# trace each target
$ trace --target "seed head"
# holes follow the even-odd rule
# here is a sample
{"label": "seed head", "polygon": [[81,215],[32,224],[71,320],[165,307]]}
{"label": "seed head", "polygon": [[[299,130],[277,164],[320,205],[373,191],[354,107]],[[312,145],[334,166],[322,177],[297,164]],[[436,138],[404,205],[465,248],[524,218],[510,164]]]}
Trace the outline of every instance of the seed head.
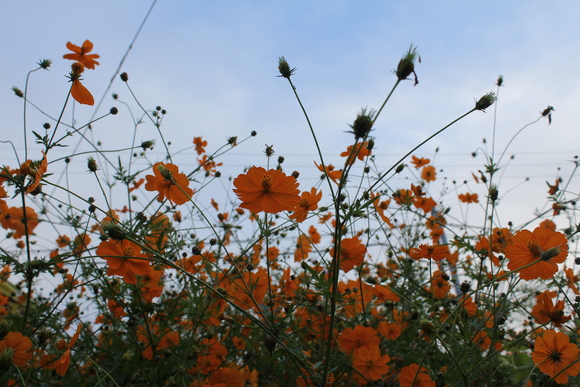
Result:
{"label": "seed head", "polygon": [[483,96],[476,102],[475,107],[476,110],[485,111],[485,109],[489,108],[495,102],[497,98],[495,94],[496,93],[490,92]]}
{"label": "seed head", "polygon": [[353,130],[349,132],[354,134],[356,139],[363,139],[367,137],[372,129],[374,123],[375,111],[371,110],[367,113],[366,108],[363,108],[357,117],[352,125],[349,125]]}
{"label": "seed head", "polygon": [[278,69],[281,75],[279,76],[289,79],[293,75],[296,70],[296,68],[290,68],[289,64],[288,63],[285,59],[283,55],[282,57],[279,57],[279,62]]}
{"label": "seed head", "polygon": [[417,47],[413,47],[413,45],[411,45],[407,52],[401,59],[398,64],[397,68],[394,72],[397,77],[400,81],[407,79],[411,74],[414,74],[414,85],[418,85],[418,80],[417,76],[415,72],[415,61],[419,60],[420,63],[420,57],[417,52]]}

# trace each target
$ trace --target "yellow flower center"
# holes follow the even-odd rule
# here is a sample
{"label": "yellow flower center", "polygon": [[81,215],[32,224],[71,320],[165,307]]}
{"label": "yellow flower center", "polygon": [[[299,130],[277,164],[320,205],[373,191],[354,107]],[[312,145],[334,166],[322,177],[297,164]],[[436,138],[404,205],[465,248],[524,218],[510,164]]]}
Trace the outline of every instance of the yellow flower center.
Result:
{"label": "yellow flower center", "polygon": [[272,185],[272,177],[269,175],[264,175],[262,181],[261,180],[261,185],[265,193],[267,193],[269,192]]}

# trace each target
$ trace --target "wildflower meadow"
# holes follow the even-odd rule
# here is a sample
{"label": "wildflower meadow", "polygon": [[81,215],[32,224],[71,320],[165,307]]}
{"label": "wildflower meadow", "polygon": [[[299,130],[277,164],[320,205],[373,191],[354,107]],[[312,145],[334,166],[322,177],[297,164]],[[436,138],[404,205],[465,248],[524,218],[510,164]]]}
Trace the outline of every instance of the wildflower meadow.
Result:
{"label": "wildflower meadow", "polygon": [[[529,222],[517,227],[496,211],[504,193],[499,177],[508,163],[498,155],[483,152],[482,165],[450,194],[438,198],[436,185],[443,177],[434,160],[418,156],[418,150],[443,131],[454,131],[454,124],[477,114],[493,115],[495,104],[501,102],[502,76],[475,100],[471,109],[435,128],[402,158],[385,169],[375,161],[375,128],[399,88],[419,88],[420,54],[414,44],[389,66],[394,71],[380,76],[393,83],[381,105],[363,108],[335,134],[350,139],[350,147],[335,150],[342,163],[331,165],[320,146],[326,139],[318,135],[299,93],[300,72],[288,58],[272,58],[272,73],[284,84],[305,119],[300,137],[316,145],[318,158],[307,161],[308,170],[286,170],[283,155],[276,154],[276,144],[267,145],[231,177],[221,172],[227,153],[259,138],[260,132],[225,138],[222,144],[207,143],[202,128],[176,151],[164,137],[163,119],[171,110],[141,99],[133,90],[130,72],[119,75],[131,101],[112,95],[109,112],[88,122],[66,121],[64,112],[79,112],[96,102],[84,81],[99,69],[99,48],[89,40],[64,43],[55,60],[71,62],[70,74],[50,74],[51,60],[41,60],[12,90],[23,106],[22,136],[25,151],[21,155],[14,146],[13,163],[0,168],[0,223],[4,231],[0,240],[0,384],[10,386],[168,386],[223,387],[293,386],[306,387],[372,386],[395,387],[491,386],[514,387],[580,385],[579,307],[576,206],[578,193],[568,189],[571,179],[557,176],[546,185],[547,211],[533,212],[540,203],[531,204]],[[42,85],[43,77],[60,77],[71,86],[59,112],[43,111],[43,102],[28,99],[28,85]],[[104,148],[88,133],[96,122],[115,126],[116,117],[129,115],[135,125],[118,129],[133,133],[132,142]],[[548,127],[555,110],[549,105],[527,122]],[[40,126],[25,120],[31,110],[46,118]],[[83,167],[83,177],[67,178],[70,167]],[[75,151],[73,140],[86,143],[91,151]],[[140,141],[139,131],[146,126],[154,136]],[[313,185],[300,181],[308,173],[319,177]],[[152,156],[152,150],[162,151],[163,157]]]}

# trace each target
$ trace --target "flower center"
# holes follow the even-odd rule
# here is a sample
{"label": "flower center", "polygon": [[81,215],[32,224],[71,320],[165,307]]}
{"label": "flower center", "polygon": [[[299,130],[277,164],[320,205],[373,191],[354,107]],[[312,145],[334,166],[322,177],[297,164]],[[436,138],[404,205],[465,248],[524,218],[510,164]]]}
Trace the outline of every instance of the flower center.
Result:
{"label": "flower center", "polygon": [[308,200],[306,199],[301,199],[299,203],[299,207],[308,208],[309,204]]}
{"label": "flower center", "polygon": [[123,248],[123,256],[128,257],[134,257],[135,255],[135,251],[132,247],[128,246]]}
{"label": "flower center", "polygon": [[269,175],[264,175],[262,181],[261,180],[261,185],[265,193],[271,192],[270,191],[270,189],[272,185],[272,177]]}
{"label": "flower center", "polygon": [[365,361],[367,368],[371,369],[374,368],[375,360],[376,359],[371,358],[367,358]]}
{"label": "flower center", "polygon": [[556,363],[560,363],[561,361],[561,353],[557,352],[552,352],[552,353],[548,355],[548,356],[552,362]]}
{"label": "flower center", "polygon": [[535,259],[537,259],[541,258],[543,250],[542,252],[542,250],[538,245],[536,241],[529,241],[527,244],[528,249]]}

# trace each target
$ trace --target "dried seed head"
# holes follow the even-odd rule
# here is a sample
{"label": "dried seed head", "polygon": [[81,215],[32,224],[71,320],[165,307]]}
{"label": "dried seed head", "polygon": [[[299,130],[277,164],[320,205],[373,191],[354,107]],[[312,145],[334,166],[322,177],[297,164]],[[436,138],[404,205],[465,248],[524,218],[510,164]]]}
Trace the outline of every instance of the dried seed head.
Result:
{"label": "dried seed head", "polygon": [[349,132],[354,134],[356,139],[363,139],[367,137],[372,129],[374,123],[375,111],[371,110],[367,113],[366,108],[363,108],[357,117],[352,125],[349,125],[353,130]]}
{"label": "dried seed head", "polygon": [[495,94],[496,93],[490,92],[483,96],[476,102],[475,107],[476,110],[485,111],[485,109],[489,108],[495,102],[497,98]]}
{"label": "dried seed head", "polygon": [[296,70],[296,68],[290,68],[289,64],[288,63],[285,59],[283,55],[282,57],[279,57],[279,62],[278,69],[281,75],[279,76],[289,79],[293,75]]}
{"label": "dried seed head", "polygon": [[398,64],[397,68],[394,72],[397,77],[400,81],[407,79],[411,74],[414,74],[414,85],[418,85],[418,80],[417,76],[415,72],[415,61],[419,60],[420,63],[420,57],[417,52],[417,47],[413,47],[413,45],[411,45],[407,52],[401,59]]}

